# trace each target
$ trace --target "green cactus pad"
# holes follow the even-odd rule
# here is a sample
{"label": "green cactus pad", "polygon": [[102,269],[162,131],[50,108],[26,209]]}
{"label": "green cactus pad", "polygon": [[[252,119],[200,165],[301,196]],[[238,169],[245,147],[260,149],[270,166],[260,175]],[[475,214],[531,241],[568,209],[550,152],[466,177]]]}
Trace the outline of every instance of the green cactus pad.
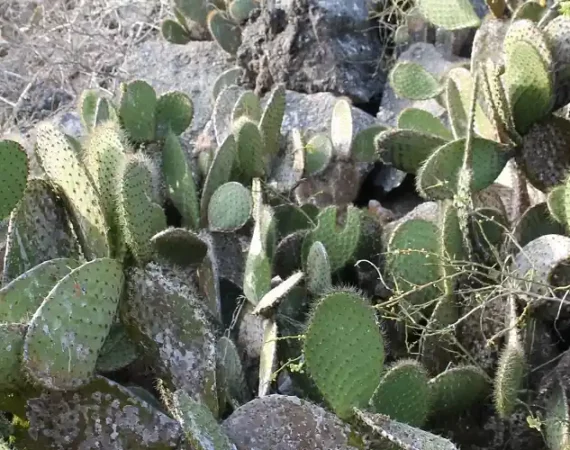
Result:
{"label": "green cactus pad", "polygon": [[216,355],[217,361],[216,378],[220,400],[230,403],[236,409],[240,406],[248,402],[251,398],[246,382],[243,366],[239,354],[238,350],[233,341],[229,338],[224,336],[218,341]]}
{"label": "green cactus pad", "polygon": [[441,260],[442,275],[446,279],[442,282],[447,283],[446,292],[453,292],[453,280],[449,278],[459,272],[463,261],[467,260],[467,252],[465,251],[462,232],[460,226],[460,220],[457,208],[450,203],[446,205],[442,218],[440,228],[440,243],[442,262]]}
{"label": "green cactus pad", "polygon": [[263,138],[255,122],[246,117],[241,117],[234,125],[234,132],[240,169],[248,179],[256,177],[264,177],[265,173],[265,161],[264,159],[265,145]]}
{"label": "green cactus pad", "polygon": [[130,339],[125,329],[121,324],[117,323],[112,326],[99,354],[96,365],[96,370],[100,373],[105,373],[114,372],[126,368],[136,360],[139,356],[137,345]]}
{"label": "green cactus pad", "polygon": [[568,401],[566,393],[566,388],[562,381],[557,379],[548,396],[545,407],[544,430],[545,440],[550,450],[563,450],[567,449],[570,443],[570,416],[568,406]]}
{"label": "green cactus pad", "polygon": [[47,392],[40,393],[35,397],[28,400],[26,412],[22,419],[29,421],[29,427],[17,436],[18,446],[22,448],[39,448],[44,449],[67,448],[73,449],[88,448],[94,445],[108,445],[92,443],[107,443],[113,448],[149,450],[160,450],[176,448],[182,439],[181,427],[177,422],[136,395],[129,389],[99,375],[90,384],[77,391],[54,394]]}
{"label": "green cactus pad", "polygon": [[500,356],[494,381],[494,403],[496,411],[501,418],[505,419],[511,416],[515,410],[517,406],[519,391],[523,386],[526,372],[526,358],[516,328],[510,330],[507,342]]}
{"label": "green cactus pad", "polygon": [[0,323],[27,323],[56,284],[74,269],[78,267],[79,263],[73,259],[65,258],[59,258],[39,264],[12,281],[0,290]]}
{"label": "green cactus pad", "polygon": [[68,207],[71,211],[75,229],[86,257],[89,259],[109,256],[110,250],[106,224],[102,205],[95,187],[84,166],[64,135],[53,124],[45,123],[37,127],[36,153],[41,165],[52,182],[65,197]]}
{"label": "green cactus pad", "polygon": [[551,76],[547,63],[536,48],[531,44],[523,40],[513,42],[511,48],[505,48],[506,53],[505,60],[506,67],[504,76],[508,100],[517,132],[524,136],[534,123],[546,117],[550,112],[553,105],[553,89]]}
{"label": "green cactus pad", "polygon": [[181,45],[185,45],[191,41],[191,37],[187,30],[180,24],[176,21],[171,19],[167,19],[162,22],[161,27],[161,33],[164,38],[169,42],[173,44]]}
{"label": "green cactus pad", "polygon": [[487,258],[492,258],[496,253],[503,242],[505,232],[509,226],[508,221],[503,212],[495,208],[486,208],[482,207],[472,211],[469,216],[469,226],[474,246],[478,253]]}
{"label": "green cactus pad", "polygon": [[419,427],[425,424],[431,404],[431,393],[428,383],[429,379],[426,371],[419,362],[409,360],[403,360],[392,366],[383,376],[370,401],[372,412],[385,415],[400,422]]}
{"label": "green cactus pad", "polygon": [[208,208],[208,217],[209,229],[215,231],[234,231],[244,226],[251,216],[252,210],[252,201],[251,192],[241,184],[236,182],[229,182],[219,187],[212,196]]}
{"label": "green cactus pad", "polygon": [[157,376],[163,379],[167,385],[174,389],[181,389],[193,394],[197,400],[203,402],[217,417],[218,403],[215,375],[216,367],[216,339],[212,331],[212,327],[202,306],[202,300],[189,282],[187,272],[179,272],[151,262],[143,269],[131,269],[127,274],[127,285],[128,299],[121,304],[121,320],[134,340],[140,344],[144,350],[144,355],[154,368]]}
{"label": "green cactus pad", "polygon": [[538,23],[547,11],[547,8],[539,3],[534,1],[530,1],[522,4],[515,10],[512,17],[512,21],[522,20],[526,19],[536,23]]}
{"label": "green cactus pad", "polygon": [[140,80],[136,80],[125,84],[121,84],[121,92],[119,113],[122,124],[131,138],[136,142],[145,142],[154,140],[156,128],[156,118],[157,98],[155,90],[147,82]]}
{"label": "green cactus pad", "polygon": [[297,271],[302,270],[302,255],[303,243],[307,234],[307,230],[299,230],[281,238],[277,247],[272,263],[272,269],[274,274],[284,278],[288,277]]}
{"label": "green cactus pad", "polygon": [[398,169],[408,173],[415,174],[420,168],[422,164],[436,149],[444,145],[446,141],[440,137],[423,134],[415,131],[398,129],[385,131],[377,135],[375,143],[380,159],[384,162],[390,164]]}
{"label": "green cactus pad", "polygon": [[396,64],[389,75],[390,84],[398,97],[414,100],[425,100],[433,98],[440,94],[443,88],[436,78],[422,66],[414,62],[404,61]]}
{"label": "green cactus pad", "polygon": [[368,163],[376,161],[376,151],[375,140],[377,135],[381,132],[386,130],[386,127],[382,125],[374,125],[357,132],[352,143],[351,154],[355,161],[363,163],[367,162]]}
{"label": "green cactus pad", "polygon": [[80,116],[81,122],[85,130],[88,132],[95,126],[96,120],[96,114],[97,104],[99,100],[99,94],[97,90],[89,89],[84,90],[79,98],[78,105],[78,109]]}
{"label": "green cactus pad", "polygon": [[285,203],[274,208],[274,212],[277,225],[278,233],[278,237],[284,237],[294,232],[311,228],[316,224],[316,220],[319,210],[317,207],[311,204],[305,204],[300,207],[294,204]]}
{"label": "green cactus pad", "polygon": [[260,354],[259,369],[259,379],[257,396],[262,397],[267,396],[270,392],[274,379],[274,375],[277,368],[277,350],[278,330],[276,322],[272,319],[265,319],[263,322],[263,342]]}
{"label": "green cactus pad", "polygon": [[221,145],[233,131],[232,114],[235,106],[244,91],[243,88],[236,85],[231,85],[224,88],[217,97],[214,107],[212,118],[217,141],[218,145]]}
{"label": "green cactus pad", "polygon": [[226,139],[216,151],[208,173],[204,182],[202,193],[200,208],[201,226],[207,226],[208,214],[208,206],[215,191],[222,185],[229,181],[233,165],[236,158],[236,144],[233,136],[229,135]]}
{"label": "green cactus pad", "polygon": [[449,115],[449,121],[453,131],[453,135],[456,139],[463,138],[467,135],[468,121],[468,114],[465,106],[462,101],[460,90],[454,80],[449,78],[446,83],[445,100],[445,105]]}
{"label": "green cactus pad", "polygon": [[156,139],[166,139],[170,130],[176,135],[181,135],[190,125],[192,121],[194,113],[194,108],[192,100],[185,93],[178,91],[164,93],[158,98],[156,106],[156,131],[155,135]]}
{"label": "green cactus pad", "polygon": [[221,92],[228,86],[237,85],[240,79],[244,73],[244,69],[240,67],[235,67],[225,71],[218,76],[214,83],[212,90],[212,100],[215,102]]}
{"label": "green cactus pad", "polygon": [[151,242],[154,248],[156,257],[161,260],[182,267],[195,267],[200,265],[206,256],[208,249],[204,241],[197,235],[189,230],[181,228],[169,228],[158,233],[152,237]]}
{"label": "green cactus pad", "polygon": [[232,55],[236,54],[241,43],[241,30],[237,23],[231,20],[224,12],[218,10],[214,10],[209,12],[207,19],[207,25],[210,32],[214,39],[224,51]]}
{"label": "green cactus pad", "polygon": [[343,267],[353,256],[357,248],[360,236],[360,214],[358,208],[351,206],[348,207],[343,228],[337,226],[337,206],[329,206],[321,211],[317,218],[318,226],[309,232],[303,244],[303,261],[306,262],[311,247],[314,242],[320,241],[324,246],[329,257],[331,271],[334,272]]}
{"label": "green cactus pad", "polygon": [[191,398],[185,391],[177,390],[173,396],[173,413],[180,423],[182,427],[187,440],[194,449],[199,450],[208,450],[212,449],[221,450],[237,450],[236,446],[231,442],[207,407]]}
{"label": "green cactus pad", "polygon": [[308,322],[304,347],[304,353],[307,370],[326,400],[342,420],[352,416],[353,408],[367,405],[378,384],[383,366],[385,353],[383,339],[379,329],[374,310],[365,299],[350,291],[338,291],[329,294],[318,301]]}
{"label": "green cactus pad", "polygon": [[312,244],[307,257],[306,267],[307,277],[307,288],[313,295],[317,296],[326,292],[332,288],[332,278],[330,264],[327,252],[325,247],[321,242],[317,241]]}
{"label": "green cactus pad", "polygon": [[547,199],[547,205],[549,212],[553,219],[560,223],[565,223],[566,217],[564,196],[565,194],[565,187],[563,184],[552,189],[549,193]]}
{"label": "green cactus pad", "polygon": [[0,142],[0,159],[2,162],[0,169],[0,219],[6,218],[15,207],[23,196],[28,182],[28,158],[26,152],[22,146],[16,142],[5,140]]}
{"label": "green cactus pad", "polygon": [[119,200],[119,210],[121,227],[128,245],[138,262],[143,264],[152,258],[152,247],[150,241],[155,234],[166,228],[166,217],[161,207],[152,201],[153,195],[153,176],[146,160],[138,154],[136,158],[130,158],[126,163],[120,175]]}
{"label": "green cactus pad", "polygon": [[21,366],[21,356],[24,345],[24,337],[28,326],[21,324],[0,323],[0,342],[2,342],[0,352],[0,391],[15,391],[24,384],[22,379]]}
{"label": "green cactus pad", "polygon": [[544,235],[554,234],[565,235],[565,229],[564,225],[552,219],[548,207],[546,203],[539,203],[526,210],[518,220],[512,233],[518,245],[523,247],[535,239]]}
{"label": "green cactus pad", "polygon": [[381,448],[400,450],[458,450],[458,448],[450,441],[440,436],[409,425],[392,420],[388,417],[381,414],[373,414],[356,409],[355,412],[358,422],[362,423],[374,433],[380,440]]}
{"label": "green cactus pad", "polygon": [[293,140],[292,145],[287,145],[284,155],[278,156],[273,164],[273,169],[269,181],[269,186],[278,193],[287,194],[296,187],[298,186],[303,177],[305,160],[304,153],[304,144],[298,130],[294,129],[289,137]]}
{"label": "green cactus pad", "polygon": [[247,20],[250,14],[254,9],[259,7],[259,0],[234,0],[229,3],[228,11],[230,15],[236,22],[241,23]]}
{"label": "green cactus pad", "polygon": [[244,116],[257,123],[261,120],[262,111],[260,101],[253,91],[248,90],[242,93],[239,97],[232,110],[231,120],[234,125],[235,126],[239,119]]}
{"label": "green cactus pad", "polygon": [[331,140],[335,153],[335,155],[341,159],[348,159],[350,156],[350,152],[354,134],[354,120],[352,114],[352,107],[350,101],[345,98],[341,98],[336,101],[333,110],[330,129]]}
{"label": "green cactus pad", "polygon": [[305,147],[305,172],[307,176],[316,175],[324,171],[328,166],[332,158],[333,148],[332,142],[326,134],[322,133],[314,136],[308,141]]}
{"label": "green cactus pad", "polygon": [[418,5],[421,12],[429,22],[436,26],[450,31],[468,28],[474,28],[479,26],[481,22],[472,5],[469,0],[420,0]]}
{"label": "green cactus pad", "polygon": [[23,364],[27,373],[34,382],[48,389],[57,390],[69,390],[76,389],[86,384],[91,378],[95,369],[98,354],[113,322],[122,291],[124,279],[120,263],[111,259],[103,258],[91,261],[72,271],[58,282],[31,319],[24,345]]}
{"label": "green cactus pad", "polygon": [[517,164],[527,177],[529,182],[538,189],[545,191],[566,181],[570,167],[570,156],[568,152],[568,142],[570,142],[570,121],[561,117],[551,116],[547,119],[532,125],[522,140],[522,145],[516,155]]}
{"label": "green cactus pad", "polygon": [[[459,172],[463,165],[466,139],[458,139],[439,148],[430,156],[417,173],[416,184],[418,191],[424,198],[437,199],[449,198],[457,193]],[[474,138],[472,142],[473,162],[472,180],[471,189],[476,192],[481,190],[492,184],[502,171],[511,156],[500,143],[480,138]]]}
{"label": "green cactus pad", "polygon": [[279,152],[280,146],[281,129],[286,107],[286,92],[283,84],[277,84],[270,94],[262,114],[259,125],[260,130],[264,138],[265,146],[265,152],[271,155],[275,155]]}
{"label": "green cactus pad", "polygon": [[486,376],[482,370],[473,366],[463,366],[454,368],[448,370],[431,379],[429,383],[432,393],[432,414],[453,415],[468,410],[474,404],[484,401],[491,392],[491,386],[488,381]]}
{"label": "green cactus pad", "polygon": [[269,318],[271,317],[272,313],[282,300],[304,279],[304,272],[297,272],[292,275],[279,284],[266,294],[263,297],[256,306],[252,312],[253,315],[260,315]]}
{"label": "green cactus pad", "polygon": [[386,261],[386,272],[391,276],[398,291],[406,294],[406,299],[411,303],[416,304],[431,300],[439,296],[439,289],[436,281],[440,279],[439,258],[440,251],[439,240],[439,231],[436,225],[426,220],[420,219],[413,219],[403,222],[395,228],[391,235],[388,243]]}
{"label": "green cactus pad", "polygon": [[510,25],[503,41],[503,47],[505,54],[511,53],[516,51],[517,43],[522,42],[528,43],[539,53],[541,58],[547,69],[550,69],[553,60],[546,34],[533,21],[526,19],[513,21]]}
{"label": "green cactus pad", "polygon": [[163,147],[162,158],[162,169],[164,176],[168,196],[181,215],[183,225],[197,231],[200,224],[200,214],[199,199],[196,185],[191,168],[180,143],[179,138],[170,132],[167,137]]}
{"label": "green cactus pad", "polygon": [[209,11],[208,6],[208,2],[205,0],[174,0],[174,5],[179,11],[182,15],[199,24],[206,27],[207,20],[207,16]]}
{"label": "green cactus pad", "polygon": [[444,125],[440,119],[436,117],[431,113],[425,110],[416,108],[407,108],[402,111],[398,117],[398,129],[407,129],[421,133],[439,137],[445,140],[453,140],[453,134]]}

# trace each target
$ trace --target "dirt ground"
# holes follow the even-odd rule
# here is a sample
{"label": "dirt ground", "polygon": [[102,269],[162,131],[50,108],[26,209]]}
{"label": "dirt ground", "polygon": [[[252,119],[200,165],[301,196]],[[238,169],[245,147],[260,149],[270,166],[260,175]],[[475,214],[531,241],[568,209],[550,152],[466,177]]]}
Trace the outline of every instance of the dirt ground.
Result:
{"label": "dirt ground", "polygon": [[170,14],[170,0],[0,0],[0,134],[28,129],[35,123],[47,117],[60,106],[74,102],[83,89],[96,86],[114,93],[119,83],[125,76],[122,67],[126,57],[133,48],[146,40],[156,38],[160,31],[160,21]]}

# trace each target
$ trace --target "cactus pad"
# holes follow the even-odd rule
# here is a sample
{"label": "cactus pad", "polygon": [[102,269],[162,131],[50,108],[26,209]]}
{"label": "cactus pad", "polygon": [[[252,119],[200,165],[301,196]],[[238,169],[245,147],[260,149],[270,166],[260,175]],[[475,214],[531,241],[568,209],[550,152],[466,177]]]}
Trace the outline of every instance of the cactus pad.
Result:
{"label": "cactus pad", "polygon": [[526,363],[524,351],[519,338],[516,327],[512,324],[514,328],[510,329],[507,343],[500,356],[494,381],[494,400],[495,408],[501,418],[505,419],[511,416],[515,410],[517,406],[519,391],[523,386],[526,370]]}
{"label": "cactus pad", "polygon": [[327,168],[331,160],[333,151],[333,144],[329,137],[325,134],[317,134],[308,141],[305,147],[305,173],[309,176],[319,174]]}
{"label": "cactus pad", "polygon": [[84,166],[78,158],[76,153],[63,133],[49,123],[44,123],[37,127],[36,153],[43,168],[50,179],[64,195],[72,214],[74,222],[83,251],[88,259],[109,256],[110,250],[103,208],[95,187]]}
{"label": "cactus pad", "polygon": [[398,117],[398,128],[412,130],[420,133],[439,137],[445,140],[449,140],[453,139],[453,134],[444,125],[440,119],[436,117],[431,113],[425,110],[416,108],[407,108],[402,111]]}
{"label": "cactus pad", "polygon": [[194,400],[185,391],[179,390],[173,394],[173,413],[180,423],[182,427],[187,440],[195,450],[208,450],[212,449],[221,450],[237,450],[234,444],[232,444],[208,408],[204,405]]}
{"label": "cactus pad", "polygon": [[527,209],[519,218],[512,233],[516,241],[517,245],[523,247],[532,241],[544,235],[554,234],[565,235],[565,228],[563,224],[551,218],[548,207],[546,203],[538,203]]}
{"label": "cactus pad", "polygon": [[128,245],[138,262],[143,263],[149,260],[152,256],[152,247],[149,241],[154,235],[166,227],[166,217],[161,207],[152,201],[153,195],[153,176],[150,169],[142,158],[131,158],[126,163],[120,175],[120,186],[119,199],[121,227]]}
{"label": "cactus pad", "polygon": [[259,122],[261,118],[262,112],[259,97],[252,91],[249,90],[242,93],[239,97],[232,110],[231,120],[235,127],[235,123],[242,117],[246,117],[252,121]]}
{"label": "cactus pad", "polygon": [[81,122],[85,130],[88,132],[95,126],[96,122],[96,114],[97,104],[100,98],[97,91],[92,89],[85,89],[79,98],[78,104],[78,108],[80,115]]}
{"label": "cactus pad", "polygon": [[531,44],[523,40],[514,42],[510,48],[505,48],[506,54],[506,68],[504,74],[508,99],[511,109],[516,131],[524,136],[535,122],[544,118],[549,114],[553,105],[553,89],[551,76],[547,63],[536,48]]}
{"label": "cactus pad", "polygon": [[191,284],[187,283],[187,273],[178,272],[151,262],[144,269],[134,268],[127,273],[127,286],[128,298],[121,306],[121,319],[130,335],[143,347],[145,358],[152,362],[158,377],[162,377],[169,388],[186,390],[202,402],[217,416],[218,403],[215,376],[216,366],[216,340],[209,321],[201,305],[201,301]]}
{"label": "cactus pad", "polygon": [[440,94],[442,87],[436,78],[423,67],[419,63],[404,61],[396,64],[390,73],[390,84],[398,97],[414,100],[425,100],[433,98]]}
{"label": "cactus pad", "polygon": [[263,322],[263,342],[260,354],[259,369],[259,379],[257,397],[263,397],[269,394],[274,378],[274,374],[277,368],[277,348],[278,330],[276,322],[271,319],[265,319]]}
{"label": "cactus pad", "polygon": [[472,3],[468,0],[420,0],[418,5],[421,12],[429,22],[436,26],[450,31],[478,27],[481,22],[473,7]]}
{"label": "cactus pad", "polygon": [[219,187],[212,196],[208,208],[208,215],[209,229],[215,231],[234,231],[244,226],[251,216],[252,210],[252,200],[250,191],[241,184],[236,182],[229,182]]}
{"label": "cactus pad", "polygon": [[329,206],[321,211],[317,218],[318,226],[309,232],[303,244],[303,261],[307,260],[308,254],[313,243],[319,241],[323,244],[329,257],[331,271],[334,272],[344,266],[353,256],[357,248],[360,236],[360,217],[359,210],[353,206],[348,207],[344,221],[344,227],[340,229],[337,225],[337,206]]}
{"label": "cactus pad", "polygon": [[392,420],[388,417],[380,414],[372,414],[364,411],[356,410],[357,420],[368,428],[376,435],[380,438],[380,442],[381,448],[388,448],[396,450],[458,450],[458,448],[450,441],[440,436],[409,425]]}
{"label": "cactus pad", "polygon": [[386,257],[387,273],[391,276],[398,291],[405,294],[409,302],[416,304],[431,300],[439,296],[439,290],[435,283],[440,279],[439,242],[439,231],[435,224],[422,219],[411,219],[402,223],[395,228],[390,237],[388,244],[388,253]]}
{"label": "cactus pad", "polygon": [[16,142],[4,140],[0,142],[0,159],[2,162],[0,169],[0,220],[6,218],[15,207],[23,196],[28,182],[28,158],[26,153],[22,146]]}
{"label": "cactus pad", "polygon": [[5,286],[0,291],[0,323],[27,323],[34,313],[41,305],[44,299],[58,282],[73,270],[79,266],[78,262],[72,259],[64,258],[60,258],[41,263],[18,277]]}
{"label": "cactus pad", "polygon": [[550,450],[566,450],[570,444],[570,418],[566,389],[562,381],[557,379],[553,387],[549,393],[546,403],[544,425],[545,440]]}
{"label": "cactus pad", "polygon": [[2,342],[0,352],[0,391],[15,391],[22,385],[21,360],[21,356],[24,344],[24,337],[27,330],[27,326],[22,324],[18,324],[0,323],[0,342]]}
{"label": "cactus pad", "polygon": [[350,418],[353,407],[363,407],[367,404],[375,390],[382,371],[385,353],[383,341],[374,311],[364,298],[350,291],[336,291],[319,300],[311,315],[308,323],[304,345],[304,352],[307,369],[323,396],[341,419]]}
{"label": "cactus pad", "polygon": [[161,27],[161,33],[164,38],[170,43],[180,45],[184,45],[191,41],[191,37],[186,29],[180,24],[176,21],[171,19],[167,19],[162,22]]}
{"label": "cactus pad", "polygon": [[426,421],[431,403],[431,393],[428,383],[429,379],[426,371],[417,361],[403,360],[391,367],[383,376],[370,402],[373,412],[386,415],[395,420],[414,426],[422,426]]}
{"label": "cactus pad", "polygon": [[168,136],[168,132],[171,131],[176,135],[181,135],[190,125],[192,121],[194,113],[194,108],[192,100],[185,93],[178,91],[166,93],[160,96],[157,101],[156,108],[156,132],[155,137],[158,139],[164,139]]}
{"label": "cactus pad", "polygon": [[96,365],[97,372],[101,373],[114,372],[125,368],[134,362],[139,356],[138,348],[128,335],[124,327],[119,322],[112,326],[99,354]]}
{"label": "cactus pad", "polygon": [[332,288],[332,278],[330,264],[326,249],[322,243],[317,241],[312,244],[307,257],[306,267],[307,277],[307,288],[315,296],[323,294]]}
{"label": "cactus pad", "polygon": [[180,144],[179,138],[171,132],[168,135],[164,144],[162,156],[162,167],[168,195],[174,205],[182,216],[182,221],[183,225],[195,230],[200,226],[200,209],[197,188],[190,165]]}
{"label": "cactus pad", "polygon": [[351,155],[354,160],[358,162],[374,162],[376,159],[376,151],[375,140],[377,135],[381,132],[386,130],[386,127],[382,125],[374,125],[357,132],[352,143]]}
{"label": "cactus pad", "polygon": [[[442,199],[449,198],[458,192],[458,185],[459,171],[462,169],[465,149],[465,138],[451,142],[437,149],[427,160],[417,173],[416,185],[418,190],[423,197],[433,199]],[[472,166],[472,180],[471,189],[476,192],[481,190],[492,184],[502,171],[511,155],[498,143],[480,138],[474,138],[472,142],[473,161]]]}
{"label": "cactus pad", "polygon": [[207,215],[209,203],[215,191],[222,185],[229,181],[233,165],[236,158],[236,144],[233,136],[230,134],[217,150],[211,164],[203,186],[200,208],[201,225],[207,226],[208,215]]}
{"label": "cactus pad", "polygon": [[214,102],[215,102],[222,90],[229,86],[236,85],[244,73],[244,69],[240,67],[235,67],[225,71],[221,74],[217,78],[212,89],[212,98]]}
{"label": "cactus pad", "polygon": [[230,54],[235,55],[241,43],[241,28],[223,12],[218,10],[213,10],[208,14],[207,21],[208,29],[220,47],[226,52]]}
{"label": "cactus pad", "polygon": [[279,304],[304,278],[304,273],[298,271],[283,281],[266,294],[264,296],[256,306],[251,314],[256,315],[262,315],[270,318],[272,312]]}
{"label": "cactus pad", "polygon": [[258,304],[263,297],[271,290],[271,261],[266,250],[267,229],[264,223],[268,218],[263,217],[263,205],[261,205],[259,216],[256,221],[246,261],[244,276],[243,287],[244,295],[254,306]]}
{"label": "cactus pad", "polygon": [[127,131],[130,137],[136,142],[152,141],[155,137],[156,125],[156,118],[157,98],[156,93],[152,87],[147,82],[140,80],[136,80],[125,84],[121,84],[121,93],[119,114],[124,127]]}
{"label": "cactus pad", "polygon": [[229,85],[222,90],[217,97],[214,107],[212,118],[217,141],[218,145],[221,145],[233,131],[232,113],[237,102],[240,98],[244,90],[240,87],[236,85]]}
{"label": "cactus pad", "polygon": [[61,390],[76,389],[86,384],[91,378],[95,369],[97,357],[112,324],[122,292],[124,278],[121,265],[115,260],[105,258],[93,260],[75,269],[58,282],[31,319],[25,340],[23,362],[25,370],[34,382],[48,389]]}
{"label": "cactus pad", "polygon": [[251,397],[248,393],[248,389],[242,364],[238,350],[232,340],[224,336],[218,341],[216,355],[217,360],[216,379],[218,387],[218,394],[221,399],[231,404],[235,408],[247,402]]}
{"label": "cactus pad", "polygon": [[487,380],[486,375],[479,368],[472,366],[461,366],[443,372],[434,378],[430,380],[429,384],[432,391],[433,400],[433,404],[432,408],[433,414],[438,414],[453,415],[469,409],[474,404],[483,401],[491,392],[491,386]]}
{"label": "cactus pad", "polygon": [[234,0],[229,3],[228,11],[230,15],[233,19],[239,23],[243,22],[247,20],[250,14],[255,8],[259,7],[259,0]]}
{"label": "cactus pad", "polygon": [[79,258],[79,250],[77,240],[70,226],[66,210],[48,183],[40,179],[33,179],[29,182],[23,198],[11,215],[6,238],[6,251],[4,262],[3,284],[7,283],[39,264],[57,258]]}
{"label": "cactus pad", "polygon": [[440,137],[428,135],[410,130],[402,130],[401,129],[384,131],[377,135],[375,143],[380,159],[384,162],[390,164],[398,169],[408,173],[415,174],[420,168],[423,162],[438,148],[444,145],[446,141]]}
{"label": "cactus pad", "polygon": [[548,41],[548,46],[552,53],[553,60],[556,61],[555,94],[556,98],[554,108],[557,109],[569,103],[570,95],[570,18],[566,15],[560,15],[552,20],[542,29]]}
{"label": "cactus pad", "polygon": [[336,101],[333,110],[330,129],[331,140],[335,153],[335,155],[341,159],[349,159],[351,147],[354,131],[354,120],[352,114],[352,107],[350,102],[345,98],[341,98]]}
{"label": "cactus pad", "polygon": [[181,267],[192,267],[199,266],[206,256],[208,249],[204,241],[197,235],[189,230],[181,228],[169,228],[158,233],[152,237],[151,242],[154,248],[156,256],[159,259]]}
{"label": "cactus pad", "polygon": [[565,185],[560,185],[551,190],[548,195],[547,200],[547,204],[550,215],[559,223],[565,223],[566,218],[565,205],[564,194],[565,196]]}
{"label": "cactus pad", "polygon": [[281,129],[286,107],[286,94],[284,85],[278,84],[271,92],[266,104],[260,120],[259,127],[264,138],[266,153],[273,155],[279,153],[280,145]]}
{"label": "cactus pad", "polygon": [[177,8],[180,14],[201,25],[206,27],[206,21],[208,13],[208,2],[205,0],[174,0],[173,2],[175,7]]}
{"label": "cactus pad", "polygon": [[250,179],[256,177],[264,177],[265,173],[265,162],[264,158],[265,146],[262,136],[255,122],[246,117],[243,117],[234,124],[234,133],[239,162],[239,166],[244,175]]}

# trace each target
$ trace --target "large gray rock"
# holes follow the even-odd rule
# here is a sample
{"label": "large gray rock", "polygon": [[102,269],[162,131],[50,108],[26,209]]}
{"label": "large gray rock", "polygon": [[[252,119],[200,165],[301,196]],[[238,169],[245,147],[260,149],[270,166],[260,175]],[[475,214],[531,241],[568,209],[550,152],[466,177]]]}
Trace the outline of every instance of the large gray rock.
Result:
{"label": "large gray rock", "polygon": [[273,0],[243,30],[243,42],[237,54],[239,64],[246,69],[246,80],[261,93],[270,89],[274,83],[285,83],[288,89],[305,93],[330,92],[351,97],[355,102],[367,102],[381,91],[383,77],[378,68],[378,61],[382,51],[378,33],[368,20],[368,2],[364,0],[355,0],[348,2],[337,0]]}
{"label": "large gray rock", "polygon": [[173,90],[180,90],[190,96],[194,104],[194,116],[190,130],[184,135],[192,140],[204,127],[210,118],[213,108],[212,87],[217,76],[234,65],[228,61],[227,56],[214,41],[193,41],[184,46],[174,45],[161,39],[157,41],[145,42],[135,51],[125,63],[123,70],[126,74],[125,79],[140,78],[150,83],[160,93]]}
{"label": "large gray rock", "polygon": [[354,438],[352,428],[332,414],[320,407],[294,397],[278,395],[271,395],[256,399],[239,408],[223,423],[223,427],[230,438],[240,450],[347,450],[359,448],[348,443]]}

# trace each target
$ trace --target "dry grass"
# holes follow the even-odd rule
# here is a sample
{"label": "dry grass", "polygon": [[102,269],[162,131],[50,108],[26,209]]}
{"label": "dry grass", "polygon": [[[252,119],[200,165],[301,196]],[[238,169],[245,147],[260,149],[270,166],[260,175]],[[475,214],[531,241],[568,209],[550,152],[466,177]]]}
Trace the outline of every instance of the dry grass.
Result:
{"label": "dry grass", "polygon": [[140,42],[158,35],[160,22],[169,12],[169,0],[3,0],[0,4],[0,133],[28,128],[36,122],[50,115],[57,107],[70,102],[85,88],[98,86],[111,92],[115,90],[119,81],[126,75],[120,71],[126,57]]}

